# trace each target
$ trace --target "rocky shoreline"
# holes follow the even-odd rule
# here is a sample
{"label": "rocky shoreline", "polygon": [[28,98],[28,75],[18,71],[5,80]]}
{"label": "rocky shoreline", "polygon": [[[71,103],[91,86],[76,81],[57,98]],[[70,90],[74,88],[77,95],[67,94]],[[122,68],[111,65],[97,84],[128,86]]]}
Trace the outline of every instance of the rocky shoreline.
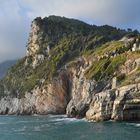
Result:
{"label": "rocky shoreline", "polygon": [[38,114],[42,115],[53,114],[64,114],[66,109],[66,113],[68,117],[85,118],[90,121],[105,121],[109,120],[122,121],[139,121],[140,119],[140,100],[139,96],[140,92],[140,84],[132,84],[134,85],[130,85],[115,89],[109,90],[104,91],[89,97],[89,96],[86,95],[86,97],[77,99],[71,99],[70,102],[66,103],[62,102],[51,106],[46,100],[47,100],[47,96],[44,94],[35,92],[31,95],[30,93],[27,93],[24,98],[21,99],[9,97],[5,97],[0,100],[0,114],[3,115],[7,115],[5,114],[12,115],[29,115]]}
{"label": "rocky shoreline", "polygon": [[92,98],[92,102],[91,102],[89,110],[86,113],[86,117],[88,120],[97,121],[113,120],[118,121],[135,121],[140,120],[140,100],[139,96],[140,92],[140,84],[133,84],[135,85],[130,85],[122,87],[117,89],[109,90],[102,92],[96,95]]}
{"label": "rocky shoreline", "polygon": [[29,38],[27,45],[27,55],[14,66],[11,69],[7,74],[0,82],[0,114],[4,115],[6,114],[11,115],[15,114],[20,115],[25,115],[40,114],[44,115],[51,114],[67,114],[68,117],[85,118],[90,121],[104,121],[108,120],[123,121],[133,121],[140,120],[140,77],[139,79],[140,71],[140,60],[139,56],[140,42],[140,36],[131,34],[124,37],[128,32],[108,26],[101,26],[101,27],[89,25],[80,21],[72,19],[68,19],[63,17],[50,16],[50,17],[42,19],[40,17],[35,19],[32,23]]}

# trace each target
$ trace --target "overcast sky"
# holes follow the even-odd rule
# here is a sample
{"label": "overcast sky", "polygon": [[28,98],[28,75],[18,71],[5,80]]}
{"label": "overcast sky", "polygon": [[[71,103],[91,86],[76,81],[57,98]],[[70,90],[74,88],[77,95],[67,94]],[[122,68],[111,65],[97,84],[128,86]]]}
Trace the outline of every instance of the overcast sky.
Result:
{"label": "overcast sky", "polygon": [[11,59],[15,59],[21,57],[25,55],[26,44],[30,28],[30,24],[33,19],[38,16],[42,16],[43,17],[51,15],[55,15],[64,16],[72,18],[76,18],[84,21],[88,23],[93,24],[100,25],[107,24],[118,27],[125,28],[131,28],[140,30],[140,7],[139,9],[140,4],[140,0],[0,0],[0,62]]}

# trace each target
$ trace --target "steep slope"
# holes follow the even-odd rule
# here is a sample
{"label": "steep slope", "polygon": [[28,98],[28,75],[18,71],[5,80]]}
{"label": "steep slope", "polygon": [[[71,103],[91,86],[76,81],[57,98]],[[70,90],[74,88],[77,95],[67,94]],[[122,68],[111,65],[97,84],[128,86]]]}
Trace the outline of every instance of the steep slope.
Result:
{"label": "steep slope", "polygon": [[[72,98],[67,107],[67,112],[68,116],[73,117],[83,117],[87,111],[90,104],[91,111],[90,109],[90,116],[88,112],[87,118],[90,120],[101,120],[116,119],[116,117],[107,117],[107,116],[111,115],[110,113],[113,107],[114,106],[110,107],[109,102],[112,101],[112,105],[116,98],[122,98],[123,103],[119,101],[118,106],[122,106],[119,108],[115,108],[114,112],[118,110],[123,112],[123,109],[127,103],[129,104],[128,113],[130,113],[129,119],[133,121],[133,116],[138,116],[136,117],[139,121],[140,112],[137,110],[140,110],[139,90],[139,78],[140,56],[139,52],[140,48],[140,42],[139,35],[136,35],[130,38],[125,37],[121,40],[116,41],[112,41],[104,44],[101,47],[95,48],[95,50],[86,57],[87,64],[88,66],[80,71],[81,73],[78,77],[74,82],[73,91],[72,93],[76,93]],[[138,96],[132,96],[130,103],[128,98],[124,98],[128,93],[132,94],[136,94]],[[115,113],[117,117],[118,114],[118,120],[125,120],[126,116],[120,117],[120,114]],[[120,89],[123,85],[125,87]],[[118,94],[122,92],[122,95]],[[110,108],[110,111],[106,110]],[[131,111],[131,106],[133,107]],[[134,85],[131,84],[136,84]],[[137,103],[136,101],[137,98]]]}
{"label": "steep slope", "polygon": [[32,23],[31,31],[29,37],[27,49],[27,56],[21,60],[15,65],[4,79],[3,79],[6,86],[8,90],[12,90],[13,92],[10,91],[11,94],[15,94],[19,91],[21,96],[27,91],[31,91],[37,83],[39,85],[41,79],[45,79],[45,83],[51,80],[51,79],[56,72],[62,68],[71,61],[85,53],[85,54],[89,51],[106,42],[113,39],[117,39],[122,37],[125,31],[118,30],[115,28],[110,27],[110,31],[108,26],[99,27],[92,26],[77,20],[51,16],[48,18],[40,19],[42,18],[36,18]]}
{"label": "steep slope", "polygon": [[10,69],[8,73],[0,82],[0,93],[1,97],[0,106],[0,114],[30,114],[34,113],[43,114],[53,114],[66,113],[70,117],[85,117],[86,113],[89,109],[89,106],[94,108],[94,98],[96,94],[98,95],[102,91],[114,89],[130,84],[139,83],[139,51],[140,41],[139,33],[132,32],[128,32],[109,26],[93,26],[77,20],[63,17],[50,16],[43,19],[37,18],[32,22],[31,29],[27,46],[27,52],[26,56]]}

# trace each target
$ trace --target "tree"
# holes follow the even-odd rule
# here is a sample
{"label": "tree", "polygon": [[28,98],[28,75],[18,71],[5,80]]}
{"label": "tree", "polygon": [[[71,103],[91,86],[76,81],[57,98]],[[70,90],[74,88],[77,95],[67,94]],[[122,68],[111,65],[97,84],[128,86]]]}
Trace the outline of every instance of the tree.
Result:
{"label": "tree", "polygon": [[132,32],[132,29],[130,28],[127,29],[128,32]]}

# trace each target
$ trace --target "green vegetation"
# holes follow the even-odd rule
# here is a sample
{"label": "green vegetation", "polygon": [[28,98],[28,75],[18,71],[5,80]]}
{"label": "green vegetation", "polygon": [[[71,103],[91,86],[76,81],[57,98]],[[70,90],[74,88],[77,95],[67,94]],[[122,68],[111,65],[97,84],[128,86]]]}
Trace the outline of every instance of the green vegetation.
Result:
{"label": "green vegetation", "polygon": [[125,86],[126,85],[133,84],[140,83],[140,77],[139,79],[140,75],[140,67],[139,67],[132,73],[124,76],[126,77],[122,78],[124,79],[120,81],[120,86]]}
{"label": "green vegetation", "polygon": [[101,59],[101,60],[93,62],[93,65],[87,70],[85,74],[87,78],[91,79],[95,79],[97,81],[101,80],[101,79],[106,77],[107,76],[109,77],[114,75],[115,71],[116,73],[118,69],[126,60],[126,58],[124,54],[113,58],[111,58]]}
{"label": "green vegetation", "polygon": [[99,79],[100,81],[101,76],[102,76],[105,69],[106,69],[106,64],[107,66],[109,61],[107,59],[103,59],[99,61],[95,61],[91,67],[85,72],[87,73],[85,73],[87,78],[89,79],[93,79],[93,78],[98,81]]}
{"label": "green vegetation", "polygon": [[[125,61],[125,56],[124,52],[126,48],[124,47],[124,43],[118,40],[122,38],[126,33],[125,31],[109,26],[105,25],[100,27],[87,24],[78,20],[59,17],[51,16],[43,19],[39,18],[35,19],[35,20],[40,27],[40,31],[38,34],[38,39],[37,43],[39,43],[40,48],[35,55],[41,54],[45,56],[44,61],[40,63],[35,69],[32,66],[33,61],[35,56],[29,56],[22,59],[15,65],[11,68],[6,76],[1,80],[0,85],[0,94],[3,95],[5,94],[5,90],[9,91],[11,96],[18,96],[22,97],[26,92],[30,91],[37,85],[42,86],[41,80],[44,79],[45,81],[44,85],[49,82],[57,73],[57,71],[64,68],[67,63],[70,66],[77,66],[75,61],[79,56],[83,56],[91,58],[104,55],[106,53],[112,53],[112,51],[116,51],[122,55],[112,58],[104,58],[94,62],[92,66],[86,71],[86,77],[91,79],[93,77],[96,81],[100,80],[106,76],[112,76],[117,70]],[[49,57],[46,53],[46,50],[49,44],[50,48],[50,52]],[[26,66],[25,63],[28,59],[28,63]],[[29,46],[26,47],[30,50]]]}
{"label": "green vegetation", "polygon": [[[96,48],[93,53],[91,51],[87,53],[92,55],[87,56],[91,58],[94,57],[101,57],[101,59],[92,63],[94,64],[87,70],[85,74],[87,78],[93,79],[91,78],[93,78],[98,81],[99,80],[106,76],[113,76],[114,72],[118,70],[119,66],[121,66],[126,60],[126,55],[124,53],[128,48],[125,47],[123,42],[119,41],[110,41],[112,42],[108,42],[99,47]],[[115,54],[118,56],[114,57],[115,56],[111,57],[113,55],[114,55]],[[117,55],[118,54],[120,55]]]}
{"label": "green vegetation", "polygon": [[126,58],[125,54],[121,55],[120,55],[113,58],[110,58],[110,63],[107,68],[105,72],[107,72],[107,75],[111,75],[116,71],[118,70],[119,66],[123,65],[126,60]]}
{"label": "green vegetation", "polygon": [[121,52],[121,49],[122,51],[124,47],[125,49],[124,42],[120,41],[110,41],[112,42],[108,42],[103,45],[102,46],[95,49],[95,53],[92,54],[94,55],[98,55],[98,56],[111,53],[111,52],[116,51],[117,54],[117,52]]}
{"label": "green vegetation", "polygon": [[[75,37],[71,38],[63,37],[64,38],[60,39],[58,43],[51,49],[50,54],[51,57],[49,59],[48,57],[38,66],[34,69],[32,68],[31,64],[33,60],[32,61],[33,58],[32,57],[28,57],[29,64],[26,67],[25,63],[26,57],[21,60],[15,65],[11,68],[6,76],[1,82],[5,84],[8,90],[10,91],[11,95],[16,96],[20,93],[20,97],[22,97],[25,93],[26,92],[31,91],[35,86],[36,85],[40,85],[42,84],[40,80],[43,79],[45,79],[45,83],[49,82],[52,78],[59,68],[61,68],[67,63],[71,61],[79,55],[79,50],[78,43],[80,43],[80,37]],[[1,95],[4,92],[2,88]]]}

